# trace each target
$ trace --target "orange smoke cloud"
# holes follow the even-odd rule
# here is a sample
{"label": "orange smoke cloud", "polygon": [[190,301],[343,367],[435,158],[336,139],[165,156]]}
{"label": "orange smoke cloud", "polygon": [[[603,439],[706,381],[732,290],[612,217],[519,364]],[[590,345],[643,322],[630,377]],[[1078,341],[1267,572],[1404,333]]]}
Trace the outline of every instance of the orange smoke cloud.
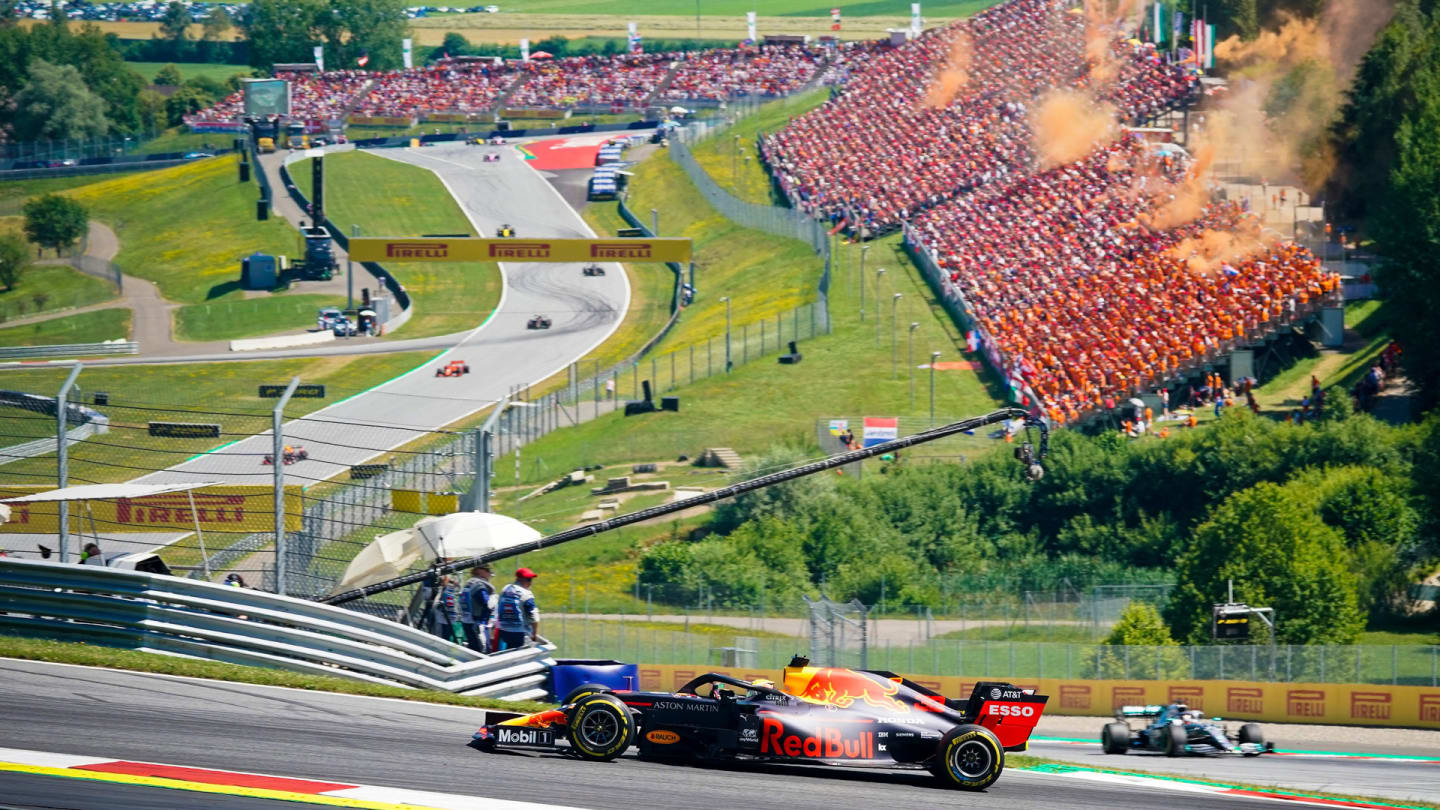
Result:
{"label": "orange smoke cloud", "polygon": [[1085,94],[1066,90],[1056,90],[1048,93],[1040,99],[1030,115],[1036,153],[1043,168],[1050,168],[1082,159],[1099,145],[1113,140],[1119,132],[1115,109],[1109,104],[1098,103]]}
{"label": "orange smoke cloud", "polygon": [[1212,275],[1220,271],[1223,264],[1241,260],[1267,246],[1265,238],[1252,221],[1245,221],[1236,226],[1235,231],[1224,231],[1206,230],[1196,237],[1185,239],[1167,252],[1168,256],[1184,264],[1192,273]]}
{"label": "orange smoke cloud", "polygon": [[965,32],[960,31],[952,44],[946,63],[941,68],[928,88],[925,103],[932,108],[942,108],[948,106],[965,86],[969,83],[969,71],[973,52],[969,37]]}

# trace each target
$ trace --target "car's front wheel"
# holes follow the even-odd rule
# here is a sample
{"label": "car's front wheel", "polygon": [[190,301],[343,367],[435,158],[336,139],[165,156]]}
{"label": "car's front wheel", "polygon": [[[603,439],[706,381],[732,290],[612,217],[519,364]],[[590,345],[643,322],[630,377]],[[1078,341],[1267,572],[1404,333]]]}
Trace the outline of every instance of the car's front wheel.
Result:
{"label": "car's front wheel", "polygon": [[931,772],[951,786],[967,790],[983,790],[995,782],[1004,768],[1004,751],[997,737],[987,729],[977,725],[965,724],[951,729],[940,742],[937,758],[931,765]]}
{"label": "car's front wheel", "polygon": [[610,761],[620,756],[630,745],[635,732],[635,721],[628,708],[615,696],[605,693],[596,693],[579,698],[570,710],[568,720],[567,737],[574,752],[582,758],[594,761]]}
{"label": "car's front wheel", "polygon": [[[1257,724],[1250,723],[1242,725],[1238,734],[1238,741],[1241,743],[1251,743],[1263,747],[1265,742],[1262,728]],[[1245,756],[1257,756],[1260,752],[1248,753]]]}
{"label": "car's front wheel", "polygon": [[1164,754],[1169,757],[1177,757],[1185,753],[1188,737],[1185,727],[1179,724],[1172,724],[1165,727],[1164,735],[1162,743]]}

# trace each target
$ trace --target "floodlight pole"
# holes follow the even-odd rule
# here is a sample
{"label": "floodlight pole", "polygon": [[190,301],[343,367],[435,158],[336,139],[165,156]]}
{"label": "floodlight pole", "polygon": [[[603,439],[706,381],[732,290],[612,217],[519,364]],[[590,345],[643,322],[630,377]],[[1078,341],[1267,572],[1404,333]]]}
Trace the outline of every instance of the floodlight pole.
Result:
{"label": "floodlight pole", "polygon": [[933,428],[935,416],[935,367],[941,355],[939,351],[932,351],[929,370],[930,394],[929,411],[930,409],[930,423]]}
{"label": "floodlight pole", "polygon": [[731,298],[727,296],[721,299],[726,305],[725,357],[725,369],[727,373],[731,370]]}
{"label": "floodlight pole", "polygon": [[287,575],[285,533],[285,510],[284,486],[285,468],[283,422],[285,408],[299,384],[300,378],[296,375],[291,380],[273,410],[272,436],[273,440],[272,457],[273,483],[273,507],[276,557],[275,568],[276,594],[286,595]]}
{"label": "floodlight pole", "polygon": [[859,278],[860,296],[860,318],[863,324],[865,320],[865,263],[868,252],[871,246],[867,244],[861,244],[861,254]]}
{"label": "floodlight pole", "polygon": [[892,301],[892,380],[898,375],[898,358],[897,309],[899,301],[904,297],[902,293],[897,292],[893,294]]}
{"label": "floodlight pole", "polygon": [[[83,367],[82,363],[76,362],[72,368],[56,397],[57,415],[57,488],[64,489],[67,485],[68,474],[67,407],[67,397]],[[59,560],[62,564],[68,561],[68,502],[63,500],[58,502],[58,518]]]}
{"label": "floodlight pole", "polygon": [[909,328],[907,345],[909,373],[910,410],[913,414],[914,407],[915,391],[914,369],[915,370],[913,346],[914,335],[919,325],[919,322],[911,322]]}
{"label": "floodlight pole", "polygon": [[[885,272],[885,268],[877,268],[876,273],[876,286],[875,297],[877,309],[879,305],[881,285]],[[878,348],[880,344],[880,333],[884,311],[877,311],[877,322],[875,336],[875,344]]]}

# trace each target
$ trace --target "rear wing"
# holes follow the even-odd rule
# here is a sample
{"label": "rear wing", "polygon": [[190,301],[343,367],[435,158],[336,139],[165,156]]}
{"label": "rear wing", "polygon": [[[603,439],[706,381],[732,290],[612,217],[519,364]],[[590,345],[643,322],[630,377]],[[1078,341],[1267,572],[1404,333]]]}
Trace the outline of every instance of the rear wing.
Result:
{"label": "rear wing", "polygon": [[970,722],[983,726],[993,732],[1007,751],[1027,751],[1029,738],[1040,718],[1048,701],[1048,696],[1035,694],[1034,690],[1021,688],[1012,684],[997,682],[981,682],[976,684],[963,710]]}
{"label": "rear wing", "polygon": [[1129,705],[1119,707],[1114,714],[1118,718],[1146,718],[1159,716],[1164,711],[1164,707],[1159,705]]}

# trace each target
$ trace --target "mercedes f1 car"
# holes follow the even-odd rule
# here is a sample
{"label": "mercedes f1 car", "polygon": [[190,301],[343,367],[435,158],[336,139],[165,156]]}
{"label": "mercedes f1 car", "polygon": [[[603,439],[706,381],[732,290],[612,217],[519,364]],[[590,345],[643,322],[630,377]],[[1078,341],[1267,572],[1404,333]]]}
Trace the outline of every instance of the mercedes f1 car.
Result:
{"label": "mercedes f1 car", "polygon": [[781,688],[766,681],[747,682],[718,672],[698,676],[674,693],[611,690],[590,684],[576,688],[556,709],[525,715],[491,711],[469,744],[483,752],[504,748],[554,749],[585,760],[611,761],[635,746],[641,758],[698,762],[752,761],[927,769],[948,786],[979,791],[994,783],[1003,770],[1006,751],[1024,751],[1048,698],[1006,683],[978,682],[967,699],[949,699],[890,672],[814,667],[798,656],[785,670]]}
{"label": "mercedes f1 car", "polygon": [[536,315],[527,321],[527,329],[549,329],[552,324],[551,319],[544,315]]}
{"label": "mercedes f1 car", "polygon": [[582,273],[585,276],[603,276],[606,274],[604,268],[598,264],[591,264],[583,266]]}
{"label": "mercedes f1 car", "polygon": [[[283,465],[288,465],[308,459],[308,452],[304,447],[292,446],[286,445],[283,450]],[[265,454],[262,460],[262,465],[268,465],[273,466],[274,462],[274,458],[273,454]]]}
{"label": "mercedes f1 car", "polygon": [[435,376],[440,377],[458,377],[469,373],[470,369],[466,361],[454,360],[435,370]]}
{"label": "mercedes f1 car", "polygon": [[[1261,726],[1251,723],[1243,724],[1234,733],[1217,718],[1207,719],[1184,704],[1176,703],[1168,705],[1122,706],[1116,713],[1116,720],[1103,727],[1101,737],[1102,748],[1106,754],[1124,754],[1131,750],[1157,752],[1173,757],[1189,754],[1254,756],[1273,752],[1274,744],[1265,742]],[[1149,719],[1148,723],[1137,731],[1129,725],[1132,718]]]}

